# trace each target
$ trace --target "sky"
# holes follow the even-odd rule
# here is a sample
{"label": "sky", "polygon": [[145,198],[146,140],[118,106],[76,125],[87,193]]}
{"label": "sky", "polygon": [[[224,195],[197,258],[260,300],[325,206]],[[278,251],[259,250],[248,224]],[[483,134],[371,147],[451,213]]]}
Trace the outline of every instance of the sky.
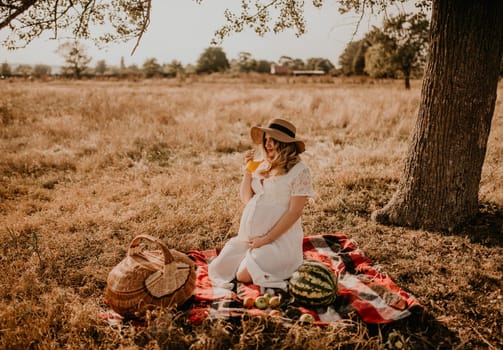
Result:
{"label": "sky", "polygon": [[[236,0],[206,0],[200,5],[191,0],[153,0],[150,25],[133,55],[132,50],[136,44],[135,40],[107,45],[101,48],[90,42],[84,42],[89,56],[93,58],[91,66],[100,60],[105,60],[107,64],[119,66],[122,56],[127,67],[132,64],[140,66],[149,58],[155,58],[162,64],[177,60],[185,64],[195,64],[204,49],[210,46],[215,30],[225,24],[224,9],[235,9],[241,2]],[[278,34],[271,33],[262,38],[250,30],[233,34],[220,45],[229,60],[236,58],[240,52],[249,52],[253,58],[277,62],[282,55],[305,60],[314,57],[328,58],[336,67],[339,57],[350,40],[358,40],[375,25],[380,26],[383,18],[375,15],[365,16],[359,23],[360,15],[352,14],[341,15],[337,9],[335,0],[327,0],[321,9],[313,8],[311,1],[305,0],[306,8],[307,32],[299,38],[292,29]],[[7,62],[11,64],[44,64],[59,66],[64,64],[63,58],[56,51],[58,46],[69,39],[63,38],[57,40],[50,38],[50,34],[44,34],[24,48],[10,51],[0,45],[0,62]],[[0,34],[0,40],[4,39],[7,34],[4,29]]]}

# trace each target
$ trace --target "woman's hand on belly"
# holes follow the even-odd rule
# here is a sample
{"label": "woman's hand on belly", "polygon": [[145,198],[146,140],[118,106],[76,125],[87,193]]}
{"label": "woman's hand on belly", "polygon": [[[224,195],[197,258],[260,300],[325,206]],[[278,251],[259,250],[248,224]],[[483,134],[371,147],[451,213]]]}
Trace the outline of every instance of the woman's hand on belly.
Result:
{"label": "woman's hand on belly", "polygon": [[252,248],[259,248],[267,244],[271,243],[271,241],[267,234],[262,236],[254,238],[249,241],[249,247]]}

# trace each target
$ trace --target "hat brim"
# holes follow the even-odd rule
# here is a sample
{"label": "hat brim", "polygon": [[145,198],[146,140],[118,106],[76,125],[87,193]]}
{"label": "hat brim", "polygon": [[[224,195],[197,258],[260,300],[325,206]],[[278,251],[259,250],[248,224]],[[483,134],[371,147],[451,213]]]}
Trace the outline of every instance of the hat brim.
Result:
{"label": "hat brim", "polygon": [[280,131],[272,128],[254,126],[251,129],[251,135],[252,141],[256,144],[262,144],[264,133],[266,133],[275,140],[285,143],[296,143],[298,153],[301,153],[305,151],[305,143],[301,140],[291,137]]}

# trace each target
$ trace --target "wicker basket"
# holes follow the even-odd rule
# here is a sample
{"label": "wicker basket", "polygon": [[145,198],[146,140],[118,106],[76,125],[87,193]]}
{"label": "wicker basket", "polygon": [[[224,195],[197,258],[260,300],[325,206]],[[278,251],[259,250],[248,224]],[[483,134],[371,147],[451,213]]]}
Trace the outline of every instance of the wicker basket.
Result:
{"label": "wicker basket", "polygon": [[[126,317],[142,317],[149,306],[153,305],[165,307],[176,307],[182,305],[192,296],[196,284],[195,263],[185,254],[169,248],[160,240],[149,235],[139,235],[131,241],[127,257],[112,269],[108,276],[105,294],[105,300],[113,310]],[[155,243],[160,246],[161,250],[149,251],[140,251],[140,240],[145,240]]]}

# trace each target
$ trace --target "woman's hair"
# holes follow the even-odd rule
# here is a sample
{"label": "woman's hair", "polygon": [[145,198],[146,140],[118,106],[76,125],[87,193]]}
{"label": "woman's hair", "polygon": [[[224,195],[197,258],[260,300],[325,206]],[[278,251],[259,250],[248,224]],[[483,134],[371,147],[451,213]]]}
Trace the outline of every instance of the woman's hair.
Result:
{"label": "woman's hair", "polygon": [[[296,143],[286,143],[273,139],[273,144],[276,150],[276,156],[272,159],[268,159],[269,166],[259,173],[263,174],[261,175],[269,173],[273,170],[276,175],[282,175],[289,172],[290,169],[300,161],[300,156],[297,149]],[[265,150],[265,132],[262,144],[263,149]]]}

